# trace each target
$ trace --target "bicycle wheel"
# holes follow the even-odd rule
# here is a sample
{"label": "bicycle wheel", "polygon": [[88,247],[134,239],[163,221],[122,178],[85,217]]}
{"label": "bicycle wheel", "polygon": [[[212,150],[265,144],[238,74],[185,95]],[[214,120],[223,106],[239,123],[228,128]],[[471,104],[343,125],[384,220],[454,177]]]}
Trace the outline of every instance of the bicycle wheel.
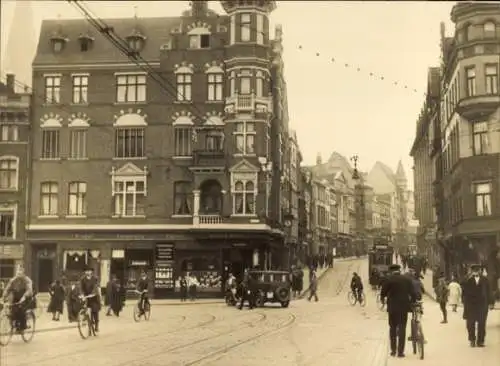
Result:
{"label": "bicycle wheel", "polygon": [[144,317],[147,322],[150,318],[151,312],[151,305],[148,300],[148,302],[145,303],[144,308]]}
{"label": "bicycle wheel", "polygon": [[411,338],[413,355],[417,353],[417,325],[415,321],[413,319],[411,322]]}
{"label": "bicycle wheel", "polygon": [[141,317],[139,306],[137,303],[135,307],[134,305],[133,316],[135,322],[139,322]]}
{"label": "bicycle wheel", "polygon": [[8,316],[4,314],[0,315],[0,346],[7,346],[10,342],[12,338],[14,331],[11,320],[10,320],[9,316]]}
{"label": "bicycle wheel", "polygon": [[26,314],[26,323],[27,327],[21,334],[21,336],[24,342],[27,343],[31,342],[34,336],[35,330],[36,317],[33,311],[27,311]]}
{"label": "bicycle wheel", "polygon": [[90,320],[87,312],[83,310],[81,310],[78,315],[78,330],[80,335],[82,339],[87,339],[89,336],[89,324]]}
{"label": "bicycle wheel", "polygon": [[424,348],[425,340],[423,332],[422,325],[419,323],[417,326],[417,348],[419,356],[419,357],[422,361],[424,358]]}
{"label": "bicycle wheel", "polygon": [[365,293],[362,293],[358,296],[360,297],[359,302],[361,307],[365,307],[366,305],[366,298],[364,294]]}
{"label": "bicycle wheel", "polygon": [[357,301],[356,297],[352,291],[349,291],[347,295],[348,301],[351,306],[353,306],[355,305]]}

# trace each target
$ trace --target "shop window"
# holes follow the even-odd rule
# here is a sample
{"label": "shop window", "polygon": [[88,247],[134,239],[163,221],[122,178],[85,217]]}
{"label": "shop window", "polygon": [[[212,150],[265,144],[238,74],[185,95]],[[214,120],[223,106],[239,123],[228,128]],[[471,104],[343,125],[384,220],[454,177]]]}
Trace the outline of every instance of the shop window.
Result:
{"label": "shop window", "polygon": [[1,292],[11,278],[14,277],[15,271],[15,261],[11,259],[0,259],[0,292]]}
{"label": "shop window", "polygon": [[205,254],[199,256],[187,258],[181,263],[181,271],[186,274],[193,274],[197,279],[199,284],[198,291],[206,292],[221,291],[222,286],[221,271],[220,259],[218,255]]}

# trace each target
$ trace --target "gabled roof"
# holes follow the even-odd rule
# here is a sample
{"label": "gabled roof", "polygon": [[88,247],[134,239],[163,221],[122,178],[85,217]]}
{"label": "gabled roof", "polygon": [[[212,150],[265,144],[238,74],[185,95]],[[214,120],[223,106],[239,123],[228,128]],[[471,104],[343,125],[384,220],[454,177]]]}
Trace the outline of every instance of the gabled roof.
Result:
{"label": "gabled roof", "polygon": [[382,171],[390,181],[396,184],[396,177],[394,173],[390,167],[384,163],[377,161],[374,165],[371,171],[378,169]]}

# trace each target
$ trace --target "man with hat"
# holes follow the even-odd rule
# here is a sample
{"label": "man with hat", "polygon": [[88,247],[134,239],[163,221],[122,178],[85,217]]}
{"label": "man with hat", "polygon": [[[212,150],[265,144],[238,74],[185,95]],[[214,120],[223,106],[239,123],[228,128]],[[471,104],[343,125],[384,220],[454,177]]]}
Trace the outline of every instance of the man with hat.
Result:
{"label": "man with hat", "polygon": [[80,296],[87,299],[87,305],[91,310],[91,315],[93,318],[96,332],[100,331],[99,330],[99,313],[101,305],[100,292],[99,282],[97,278],[94,274],[94,269],[90,266],[86,266],[84,275],[80,281]]}
{"label": "man with hat", "polygon": [[[463,297],[464,311],[463,316],[466,322],[468,337],[471,347],[484,347],[486,331],[486,324],[489,306],[493,301],[493,297],[491,293],[489,283],[486,277],[481,274],[481,265],[475,264],[470,267],[471,274],[468,279],[463,283],[462,299]],[[476,322],[477,324],[477,338],[476,335]]]}
{"label": "man with hat", "polygon": [[391,356],[392,356],[405,357],[404,353],[406,338],[406,329],[408,317],[408,313],[412,311],[412,306],[417,299],[417,295],[411,279],[406,276],[401,275],[401,265],[394,264],[389,267],[389,274],[381,289],[381,299],[382,303],[387,303],[387,308],[390,333],[390,338]]}

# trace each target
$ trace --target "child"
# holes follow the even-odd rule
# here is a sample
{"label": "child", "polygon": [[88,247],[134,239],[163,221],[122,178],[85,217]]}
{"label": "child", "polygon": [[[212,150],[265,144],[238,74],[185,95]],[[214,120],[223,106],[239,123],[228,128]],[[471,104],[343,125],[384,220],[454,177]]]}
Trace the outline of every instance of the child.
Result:
{"label": "child", "polygon": [[312,301],[311,300],[313,296],[315,298],[315,302],[318,302],[317,288],[318,286],[318,280],[315,272],[313,272],[313,273],[310,280],[310,287],[309,285],[310,290],[310,294],[308,298],[308,301]]}

